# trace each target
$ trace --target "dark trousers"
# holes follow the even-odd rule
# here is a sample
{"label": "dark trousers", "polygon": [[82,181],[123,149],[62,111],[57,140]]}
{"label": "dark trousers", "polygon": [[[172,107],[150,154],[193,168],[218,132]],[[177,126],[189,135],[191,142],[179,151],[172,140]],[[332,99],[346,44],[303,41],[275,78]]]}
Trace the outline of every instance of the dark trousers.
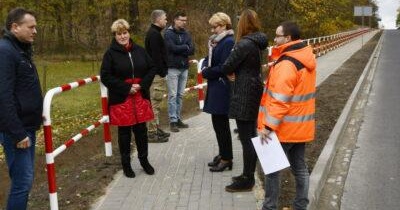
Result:
{"label": "dark trousers", "polygon": [[257,155],[255,151],[254,147],[250,139],[257,136],[256,129],[256,121],[250,121],[236,120],[236,125],[237,123],[239,137],[242,145],[243,155],[243,164],[244,162],[243,171],[243,175],[247,176],[248,177],[254,177],[255,168],[256,168]]}
{"label": "dark trousers", "polygon": [[148,140],[146,123],[139,123],[141,124],[136,124],[132,126],[118,126],[118,136],[119,150],[121,155],[121,159],[122,165],[126,164],[130,164],[131,148],[131,132],[135,133],[134,134],[139,159],[142,159],[147,158],[148,154]]}
{"label": "dark trousers", "polygon": [[232,148],[232,139],[230,130],[229,119],[227,115],[218,115],[212,114],[211,116],[212,120],[212,124],[215,132],[219,148],[219,154],[223,160],[231,160],[233,159]]}
{"label": "dark trousers", "polygon": [[[290,163],[291,171],[295,177],[296,187],[296,196],[293,203],[293,209],[298,210],[306,210],[309,202],[308,196],[309,182],[309,172],[304,158],[305,154],[305,143],[282,143],[282,146]],[[265,199],[262,210],[276,210],[279,196],[280,186],[280,181],[279,177],[280,171],[272,173],[265,176]]]}

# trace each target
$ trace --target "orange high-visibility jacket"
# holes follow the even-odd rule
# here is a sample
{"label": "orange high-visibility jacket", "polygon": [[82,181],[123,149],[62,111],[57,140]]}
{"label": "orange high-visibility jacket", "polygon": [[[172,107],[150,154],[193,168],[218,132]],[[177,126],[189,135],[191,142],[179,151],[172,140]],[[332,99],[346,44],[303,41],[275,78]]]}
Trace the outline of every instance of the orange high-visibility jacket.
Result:
{"label": "orange high-visibility jacket", "polygon": [[289,143],[304,142],[308,142],[314,140],[315,130],[315,108],[316,74],[316,60],[311,47],[305,44],[300,40],[296,40],[285,44],[278,47],[279,56],[275,64],[271,67],[261,101],[258,118],[258,130],[267,127],[275,131],[281,142]]}

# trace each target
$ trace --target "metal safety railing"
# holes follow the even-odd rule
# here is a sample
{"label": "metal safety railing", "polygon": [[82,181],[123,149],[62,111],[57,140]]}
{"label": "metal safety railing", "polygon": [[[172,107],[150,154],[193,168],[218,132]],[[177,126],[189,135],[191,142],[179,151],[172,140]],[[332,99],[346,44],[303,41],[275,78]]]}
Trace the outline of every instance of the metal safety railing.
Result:
{"label": "metal safety railing", "polygon": [[94,82],[99,81],[100,77],[99,76],[95,76],[80,80],[51,89],[47,92],[44,99],[43,110],[43,124],[45,145],[46,159],[46,163],[48,182],[50,206],[51,210],[58,210],[58,200],[56,188],[55,158],[69,147],[79,140],[83,137],[87,135],[94,129],[98,127],[103,123],[104,133],[105,150],[106,156],[111,156],[112,154],[111,138],[110,131],[108,109],[107,105],[108,101],[107,96],[107,90],[105,86],[100,82],[101,97],[102,105],[102,117],[91,125],[84,129],[79,133],[68,140],[63,144],[54,150],[53,149],[53,135],[51,123],[51,103],[54,96],[63,92]]}

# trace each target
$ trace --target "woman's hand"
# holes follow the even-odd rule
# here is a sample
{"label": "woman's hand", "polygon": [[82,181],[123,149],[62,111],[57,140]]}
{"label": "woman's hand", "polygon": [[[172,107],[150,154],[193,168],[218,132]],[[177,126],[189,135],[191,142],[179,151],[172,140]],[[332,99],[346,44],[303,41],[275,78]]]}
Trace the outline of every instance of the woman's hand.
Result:
{"label": "woman's hand", "polygon": [[141,86],[138,84],[132,84],[130,91],[130,94],[133,94],[137,92],[141,89]]}

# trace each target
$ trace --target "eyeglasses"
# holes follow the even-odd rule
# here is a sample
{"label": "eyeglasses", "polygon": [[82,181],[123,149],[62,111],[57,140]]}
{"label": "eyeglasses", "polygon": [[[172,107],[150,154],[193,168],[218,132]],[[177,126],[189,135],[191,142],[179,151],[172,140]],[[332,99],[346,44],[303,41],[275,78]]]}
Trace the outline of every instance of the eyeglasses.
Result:
{"label": "eyeglasses", "polygon": [[221,26],[219,25],[214,25],[216,26],[211,26],[211,29],[215,29],[214,30],[219,27]]}
{"label": "eyeglasses", "polygon": [[277,34],[276,33],[275,38],[284,37],[288,35],[283,35]]}

